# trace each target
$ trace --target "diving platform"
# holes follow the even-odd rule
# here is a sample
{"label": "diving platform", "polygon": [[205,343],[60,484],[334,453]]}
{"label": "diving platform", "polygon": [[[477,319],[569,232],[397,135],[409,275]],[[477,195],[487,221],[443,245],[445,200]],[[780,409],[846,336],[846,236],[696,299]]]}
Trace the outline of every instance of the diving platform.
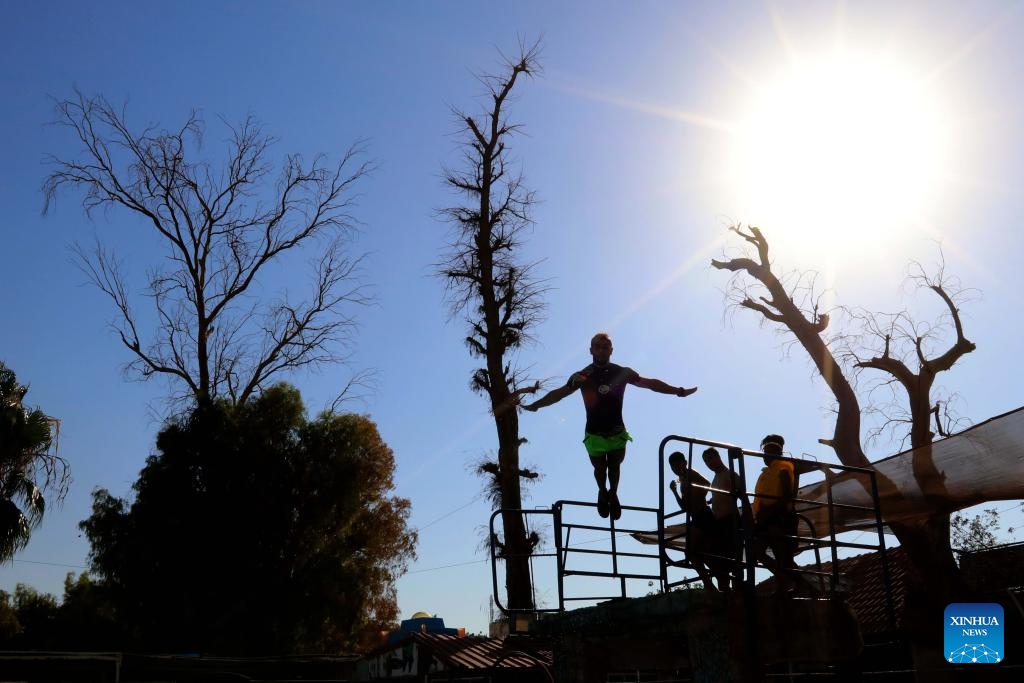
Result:
{"label": "diving platform", "polygon": [[[491,539],[501,538],[501,522],[505,514],[521,515],[528,531],[540,530],[550,547],[537,549],[528,557],[535,585],[553,577],[553,592],[545,604],[518,609],[503,603],[499,569],[503,563],[493,542],[490,550],[495,603],[508,618],[511,631],[551,642],[556,682],[612,680],[618,671],[649,672],[647,680],[740,681],[759,680],[768,667],[779,664],[835,674],[840,679],[851,671],[864,646],[857,620],[845,601],[847,585],[840,572],[839,553],[845,550],[877,553],[883,585],[888,585],[883,525],[873,471],[792,458],[797,476],[823,493],[817,498],[794,498],[801,523],[795,539],[804,566],[796,568],[796,588],[777,586],[754,551],[751,515],[736,514],[732,530],[737,552],[729,558],[687,549],[689,516],[667,492],[667,451],[683,452],[690,470],[704,448],[717,448],[743,489],[735,494],[737,509],[748,509],[752,491],[746,474],[764,454],[725,443],[674,435],[666,437],[660,444],[657,506],[622,505],[621,520],[599,518],[592,502],[560,500],[547,509],[497,510],[490,518]],[[868,500],[845,503],[831,495],[830,482],[843,474],[867,485]],[[720,591],[697,571],[709,559],[728,564],[731,590]],[[843,540],[835,520],[849,507],[868,539]],[[692,485],[704,495],[717,492],[702,478]],[[886,615],[893,618],[892,600],[886,600]]]}
{"label": "diving platform", "polygon": [[[499,510],[491,518],[491,540],[503,533],[498,526],[504,514],[521,515],[526,528],[549,543],[528,555],[535,603],[521,610],[502,603],[499,573],[502,558],[491,547],[495,602],[506,616],[511,630],[550,641],[554,655],[554,681],[756,681],[775,676],[861,680],[860,663],[873,658],[912,677],[907,644],[894,640],[910,574],[929,570],[912,566],[902,548],[885,549],[885,521],[909,522],[936,514],[951,513],[983,502],[1024,499],[1024,408],[1019,408],[927,445],[874,462],[868,469],[789,457],[798,478],[794,503],[800,521],[797,530],[799,582],[794,592],[779,592],[762,561],[750,551],[753,531],[746,515],[739,516],[732,530],[739,548],[733,557],[712,557],[728,563],[733,585],[726,593],[710,588],[694,568],[702,559],[697,548],[687,549],[689,518],[666,493],[667,450],[671,447],[685,453],[690,472],[698,450],[714,446],[742,483],[743,498],[752,499],[747,471],[759,471],[762,454],[729,444],[673,435],[665,438],[659,446],[657,495],[650,496],[651,506],[623,505],[622,520],[600,519],[592,502],[558,500],[549,509]],[[998,565],[1007,576],[1002,582],[1015,615],[1024,618],[1019,581],[1019,548],[1003,549],[1016,555]],[[713,492],[706,479],[693,477],[693,486]],[[901,587],[894,605],[893,580]],[[1007,668],[1003,680],[1020,673]],[[872,658],[871,650],[893,652]]]}

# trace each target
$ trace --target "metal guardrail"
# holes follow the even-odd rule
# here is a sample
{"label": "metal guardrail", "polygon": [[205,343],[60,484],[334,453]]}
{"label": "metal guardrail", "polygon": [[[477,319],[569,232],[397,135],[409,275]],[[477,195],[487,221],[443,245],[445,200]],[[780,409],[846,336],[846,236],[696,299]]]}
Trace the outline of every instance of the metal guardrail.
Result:
{"label": "metal guardrail", "polygon": [[[749,500],[755,496],[747,485],[746,458],[763,456],[762,452],[746,450],[732,444],[669,434],[659,445],[658,472],[658,508],[622,505],[622,510],[652,514],[655,522],[646,529],[621,528],[610,518],[607,526],[567,522],[564,513],[571,508],[596,508],[596,503],[560,499],[548,509],[497,509],[490,517],[490,552],[495,603],[502,612],[512,617],[513,631],[517,615],[564,611],[567,602],[627,598],[627,580],[657,581],[662,592],[699,580],[699,576],[676,581],[668,573],[674,568],[696,569],[684,552],[669,545],[676,539],[665,531],[674,519],[690,522],[688,511],[666,511],[666,446],[676,442],[685,444],[687,466],[692,467],[695,448],[699,446],[721,449],[728,457],[722,459],[739,478],[744,492],[737,505],[744,510],[749,509]],[[878,489],[873,469],[869,469],[783,457],[794,464],[797,475],[817,470],[822,472],[826,486],[826,502],[794,498],[798,515],[815,507],[826,506],[829,532],[820,534],[812,527],[811,536],[790,537],[798,542],[800,548],[815,551],[815,569],[796,569],[798,573],[827,586],[827,593],[833,595],[840,589],[838,550],[842,548],[878,551],[886,593],[887,610],[891,625],[896,623],[890,588],[890,574],[885,550],[884,527],[878,503]],[[557,565],[558,607],[515,609],[501,603],[497,567],[499,559],[512,559],[507,555],[499,557],[494,541],[496,537],[495,519],[509,512],[525,516],[542,516],[550,519],[554,532],[554,550],[549,552],[529,553],[528,558],[532,577],[534,560],[553,557]],[[735,563],[734,576],[753,592],[756,568],[765,566],[747,552],[754,540],[752,518],[748,512],[737,516],[734,531],[737,535],[739,551],[736,557],[705,555]],[[877,543],[856,543],[837,539],[834,511],[843,508],[873,512]],[[871,507],[835,503],[832,493],[832,480],[838,473],[851,472],[865,475],[870,483]],[[565,587],[566,579],[575,576],[618,580],[618,591],[611,595],[567,596]],[[658,542],[656,554],[619,550],[618,535],[625,533],[651,534],[656,529]],[[605,549],[583,548],[573,544],[573,531],[599,531],[609,533],[609,541]],[[577,567],[572,561],[579,556],[605,556],[611,559],[611,571],[604,571]],[[657,560],[657,570],[649,572],[620,570],[620,558]],[[822,548],[828,549],[831,566],[828,572],[822,570],[821,553]],[[720,492],[709,485],[693,484],[694,488],[712,492]],[[812,526],[807,516],[802,515],[806,524]]]}
{"label": "metal guardrail", "polygon": [[[826,487],[826,502],[794,497],[796,512],[811,529],[811,536],[791,536],[803,550],[814,550],[817,569],[795,569],[798,574],[821,580],[828,578],[828,594],[834,594],[841,589],[838,550],[842,548],[859,549],[878,552],[885,589],[887,614],[891,625],[895,624],[888,559],[885,551],[884,524],[881,515],[875,471],[871,469],[786,457],[780,458],[793,463],[797,476],[817,470],[823,474]],[[740,541],[738,558],[716,557],[734,561],[750,591],[755,585],[755,568],[765,566],[755,558],[751,559],[747,549],[754,547],[752,515],[747,512],[748,501],[756,497],[748,485],[746,462],[747,457],[763,458],[763,452],[746,450],[732,444],[670,434],[664,438],[659,447],[659,545],[662,555],[662,583],[665,590],[697,579],[670,581],[667,569],[674,566],[693,567],[686,557],[674,560],[670,557],[665,530],[665,521],[681,515],[689,522],[689,512],[666,512],[665,475],[667,467],[666,446],[675,442],[686,444],[685,454],[688,468],[692,468],[696,446],[719,449],[728,456],[722,460],[739,479],[744,492],[738,506],[744,510],[736,518],[734,530]],[[845,508],[866,511],[873,514],[877,543],[857,543],[837,539],[834,510]],[[849,505],[835,502],[832,491],[833,478],[842,473],[857,473],[865,476],[870,483],[871,506]],[[825,507],[829,533],[818,533],[806,515],[800,514],[816,507]],[[829,572],[821,571],[821,547],[829,550],[831,565]],[[714,492],[731,493],[694,483],[693,488]]]}
{"label": "metal guardrail", "polygon": [[[660,554],[653,552],[635,552],[620,550],[618,540],[619,535],[650,532],[651,527],[641,529],[621,527],[611,518],[607,526],[565,521],[565,511],[571,508],[596,508],[596,503],[570,500],[559,500],[548,509],[501,509],[493,512],[489,521],[492,580],[496,605],[504,614],[559,612],[565,611],[567,602],[608,600],[627,597],[627,580],[662,581],[659,566]],[[499,557],[494,541],[496,537],[495,521],[503,514],[508,512],[530,516],[550,517],[554,533],[554,549],[550,552],[529,553],[532,574],[533,561],[543,558],[553,558],[557,564],[557,579],[558,601],[557,607],[543,608],[515,609],[503,604],[500,598],[497,567],[498,560],[511,559],[507,553]],[[574,575],[618,580],[619,588],[615,594],[590,595],[566,595],[565,579]],[[573,532],[594,531],[609,533],[609,549],[584,548],[573,544]],[[611,571],[604,571],[576,566],[572,560],[579,556],[603,556],[611,559]],[[650,560],[651,572],[631,572],[620,569],[620,560],[626,558]],[[624,505],[621,510],[651,514],[654,526],[658,508]]]}

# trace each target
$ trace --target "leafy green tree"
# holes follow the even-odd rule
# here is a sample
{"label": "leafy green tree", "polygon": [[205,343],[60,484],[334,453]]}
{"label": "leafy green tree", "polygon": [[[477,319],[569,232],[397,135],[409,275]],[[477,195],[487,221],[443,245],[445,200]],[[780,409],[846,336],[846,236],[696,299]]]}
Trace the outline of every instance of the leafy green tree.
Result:
{"label": "leafy green tree", "polygon": [[146,649],[237,654],[321,652],[348,649],[368,625],[388,626],[397,616],[395,581],[415,555],[416,533],[408,528],[409,501],[393,496],[394,456],[369,418],[359,415],[326,413],[308,421],[297,389],[278,384],[257,397],[233,406],[225,400],[196,408],[191,414],[168,424],[157,437],[157,453],[149,457],[134,487],[135,499],[130,503],[101,490],[94,493],[93,514],[81,524],[91,543],[91,562],[124,622],[132,625],[131,642]]}
{"label": "leafy green tree", "polygon": [[979,514],[975,514],[972,518],[962,511],[952,514],[950,521],[950,542],[953,550],[971,552],[985,549],[996,545],[997,541],[996,533],[1000,532],[1000,518],[998,510],[994,508],[986,508]]}
{"label": "leafy green tree", "polygon": [[40,409],[24,406],[24,398],[29,388],[19,383],[14,372],[0,361],[0,562],[8,560],[28,543],[32,530],[41,522],[46,506],[46,492],[52,493],[59,502],[65,496],[70,480],[67,462],[55,452],[54,428],[57,423]]}
{"label": "leafy green tree", "polygon": [[34,588],[25,584],[18,583],[13,598],[13,607],[22,631],[14,642],[14,646],[20,649],[54,649],[57,643],[59,607],[55,596],[48,593],[41,593]]}
{"label": "leafy green tree", "polygon": [[70,571],[65,577],[63,599],[58,610],[57,645],[62,650],[88,651],[115,650],[122,646],[124,641],[120,622],[106,586],[93,580],[87,571],[76,576]]}
{"label": "leafy green tree", "polygon": [[11,596],[7,591],[0,590],[0,648],[12,648],[14,639],[21,633],[22,628],[11,600]]}
{"label": "leafy green tree", "polygon": [[42,649],[76,651],[114,650],[121,647],[124,643],[112,604],[106,597],[103,587],[92,580],[86,572],[76,577],[70,572],[65,579],[63,600],[59,605],[54,595],[42,593],[28,585],[18,584],[14,596],[0,590],[0,649]]}

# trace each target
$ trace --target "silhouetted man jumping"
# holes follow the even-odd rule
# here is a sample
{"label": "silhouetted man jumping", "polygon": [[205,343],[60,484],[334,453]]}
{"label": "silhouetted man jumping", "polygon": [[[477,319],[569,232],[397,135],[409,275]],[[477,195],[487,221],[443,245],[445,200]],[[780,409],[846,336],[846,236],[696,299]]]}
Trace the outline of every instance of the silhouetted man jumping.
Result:
{"label": "silhouetted man jumping", "polygon": [[592,337],[590,348],[593,362],[581,371],[573,374],[565,385],[551,391],[531,404],[523,404],[522,408],[532,412],[555,403],[578,390],[582,393],[587,418],[583,443],[590,457],[599,490],[597,505],[599,515],[616,519],[621,516],[621,508],[617,495],[621,464],[624,460],[626,443],[633,440],[623,425],[622,408],[626,385],[630,384],[660,393],[686,397],[697,391],[697,387],[690,388],[674,387],[660,380],[642,377],[632,369],[611,363],[612,342],[608,334],[601,332]]}

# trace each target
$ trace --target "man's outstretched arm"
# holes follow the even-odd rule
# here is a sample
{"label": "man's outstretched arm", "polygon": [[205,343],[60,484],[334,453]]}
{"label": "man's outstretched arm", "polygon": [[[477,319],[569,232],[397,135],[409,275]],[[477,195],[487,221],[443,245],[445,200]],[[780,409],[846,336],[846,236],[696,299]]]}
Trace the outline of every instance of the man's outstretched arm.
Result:
{"label": "man's outstretched arm", "polygon": [[638,375],[631,383],[636,386],[654,391],[658,393],[673,395],[683,397],[691,395],[697,391],[697,387],[687,388],[673,386],[661,380],[652,378],[645,378]]}
{"label": "man's outstretched arm", "polygon": [[566,384],[549,392],[535,402],[527,404],[521,404],[522,409],[533,412],[539,409],[553,404],[574,393],[578,387]]}

